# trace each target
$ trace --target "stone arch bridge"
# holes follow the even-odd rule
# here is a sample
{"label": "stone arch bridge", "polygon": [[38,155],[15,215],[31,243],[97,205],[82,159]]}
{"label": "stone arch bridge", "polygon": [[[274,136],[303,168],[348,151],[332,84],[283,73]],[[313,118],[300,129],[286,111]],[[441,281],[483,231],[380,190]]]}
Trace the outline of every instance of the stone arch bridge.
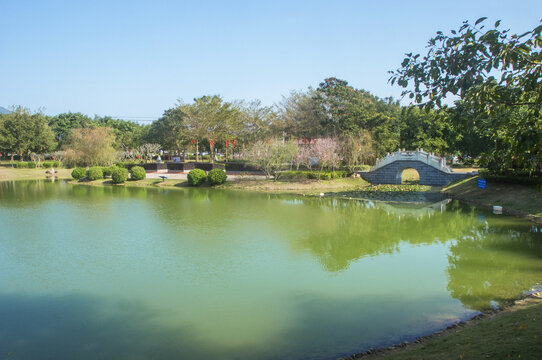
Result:
{"label": "stone arch bridge", "polygon": [[444,186],[450,182],[475,175],[475,173],[454,173],[452,169],[446,165],[446,160],[433,154],[425,152],[421,149],[414,151],[406,151],[403,149],[393,153],[388,153],[384,158],[378,159],[376,165],[368,171],[358,172],[363,179],[375,184],[401,184],[401,179],[403,171],[408,168],[413,168],[418,172],[420,179],[420,185]]}

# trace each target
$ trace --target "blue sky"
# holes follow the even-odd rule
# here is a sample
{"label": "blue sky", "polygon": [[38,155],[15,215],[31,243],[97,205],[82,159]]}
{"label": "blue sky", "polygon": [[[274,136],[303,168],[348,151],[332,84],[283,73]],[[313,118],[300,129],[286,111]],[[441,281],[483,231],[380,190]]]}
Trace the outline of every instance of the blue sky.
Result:
{"label": "blue sky", "polygon": [[353,87],[365,89],[380,97],[399,96],[402,89],[388,85],[388,71],[398,68],[406,52],[422,52],[427,41],[438,30],[457,29],[463,20],[474,20],[485,15],[493,22],[501,18],[502,24],[516,34],[530,30],[539,24],[542,14],[539,1],[421,1],[234,1],[38,1],[0,0],[0,106],[21,105],[35,111],[41,108],[47,115],[70,111],[88,114],[149,118],[157,118],[179,98],[189,103],[193,98],[209,94],[221,94],[226,100],[245,99],[260,99],[266,105],[271,105],[292,91],[315,87],[326,77],[335,76],[348,81]]}

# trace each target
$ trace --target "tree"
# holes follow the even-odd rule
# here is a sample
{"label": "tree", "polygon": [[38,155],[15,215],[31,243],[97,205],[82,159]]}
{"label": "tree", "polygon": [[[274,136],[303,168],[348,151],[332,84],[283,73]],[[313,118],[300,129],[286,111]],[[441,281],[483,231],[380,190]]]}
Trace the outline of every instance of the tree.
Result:
{"label": "tree", "polygon": [[194,140],[196,147],[196,161],[199,161],[199,146],[201,140],[207,140],[209,144],[210,162],[214,161],[215,152],[217,143],[225,143],[227,139],[231,138],[240,133],[242,124],[240,120],[241,116],[239,109],[234,106],[231,102],[224,102],[221,97],[217,95],[211,96],[204,96],[194,99],[194,104],[186,104],[180,103],[175,110],[182,114],[183,121],[186,127],[189,137]]}
{"label": "tree", "polygon": [[349,134],[344,137],[342,141],[344,145],[342,150],[343,154],[344,162],[350,172],[354,172],[359,169],[359,165],[374,164],[376,156],[371,135],[369,131],[365,130],[361,130],[356,134]]}
{"label": "tree", "polygon": [[0,115],[0,150],[12,153],[12,160],[14,153],[20,154],[22,159],[23,155],[30,155],[31,152],[40,153],[47,151],[53,150],[55,146],[53,133],[49,127],[46,118],[40,112],[32,114],[26,109],[19,106],[15,108],[11,113]]}
{"label": "tree", "polygon": [[260,168],[266,173],[266,178],[269,178],[273,174],[278,171],[286,164],[291,164],[299,150],[296,144],[292,141],[284,142],[278,139],[270,139],[266,140],[257,140],[244,156],[249,160],[257,163]]}
{"label": "tree", "polygon": [[130,150],[136,148],[144,143],[144,136],[148,130],[149,125],[141,125],[135,122],[118,119],[114,119],[108,116],[102,117],[98,117],[96,116],[93,122],[99,126],[108,127],[114,130],[113,131],[115,136],[115,142],[114,147],[118,149]]}
{"label": "tree", "polygon": [[449,119],[449,115],[447,111],[436,111],[432,109],[421,109],[415,106],[411,106],[403,108],[401,113],[400,142],[400,147],[411,150],[419,148],[423,148],[428,151],[438,153],[442,155],[448,153],[454,143],[454,139],[455,135]]}
{"label": "tree", "polygon": [[377,152],[381,155],[398,147],[398,123],[400,107],[398,103],[391,98],[381,99],[364,90],[353,89],[346,81],[332,77],[326,79],[321,83],[316,91],[315,101],[319,104],[318,108],[323,120],[324,133],[329,136],[336,137],[356,133],[362,130],[368,130],[375,141]]}
{"label": "tree", "polygon": [[185,146],[188,141],[189,137],[188,129],[186,123],[186,115],[181,109],[173,108],[165,111],[163,117],[153,122],[148,132],[146,139],[149,143],[158,143],[165,149],[173,150],[177,152],[181,151]]}
{"label": "tree", "polygon": [[281,102],[276,105],[277,113],[277,120],[272,126],[275,136],[281,136],[285,135],[287,136],[305,139],[310,138],[315,138],[323,135],[323,128],[324,118],[318,108],[319,104],[316,100],[316,93],[314,89],[309,88],[307,92],[292,91],[287,97],[283,96]]}
{"label": "tree", "polygon": [[65,147],[66,152],[65,157],[65,163],[71,166],[75,165],[80,166],[110,165],[113,161],[115,157],[115,151],[113,144],[116,140],[112,129],[104,127],[96,127],[94,128],[85,128],[73,129],[70,134],[68,141]]}
{"label": "tree", "polygon": [[335,139],[329,138],[323,138],[317,140],[315,144],[310,145],[313,156],[318,159],[319,171],[320,173],[324,168],[328,168],[335,169],[339,165],[341,161],[341,157],[339,151],[339,145]]}
{"label": "tree", "polygon": [[71,130],[73,129],[87,127],[92,126],[93,122],[91,118],[81,113],[62,113],[52,117],[49,117],[49,125],[54,133],[59,147],[65,144]]}
{"label": "tree", "polygon": [[147,161],[151,161],[153,157],[153,155],[159,152],[160,150],[160,145],[158,144],[147,143],[142,145],[137,148],[137,151],[142,157],[144,159]]}
{"label": "tree", "polygon": [[471,122],[484,117],[490,129],[496,135],[493,139],[493,146],[484,152],[486,160],[497,164],[501,171],[512,168],[533,172],[542,162],[542,121],[540,113],[542,102],[542,83],[540,79],[542,75],[542,25],[520,35],[510,34],[508,30],[499,29],[500,21],[496,22],[488,31],[484,29],[487,18],[483,17],[472,24],[466,20],[458,30],[452,30],[450,35],[445,35],[442,31],[438,31],[436,37],[429,39],[428,50],[425,56],[407,54],[399,69],[391,73],[390,82],[404,87],[403,96],[407,95],[417,103],[426,107],[442,107],[445,99],[459,98],[465,108],[472,112],[473,116],[466,119]]}
{"label": "tree", "polygon": [[261,101],[259,100],[254,100],[249,102],[241,101],[235,105],[239,110],[241,115],[240,120],[242,124],[241,132],[238,137],[242,137],[247,141],[251,141],[253,142],[259,139],[267,138],[271,133],[271,126],[275,119],[276,115],[272,107],[262,106]]}

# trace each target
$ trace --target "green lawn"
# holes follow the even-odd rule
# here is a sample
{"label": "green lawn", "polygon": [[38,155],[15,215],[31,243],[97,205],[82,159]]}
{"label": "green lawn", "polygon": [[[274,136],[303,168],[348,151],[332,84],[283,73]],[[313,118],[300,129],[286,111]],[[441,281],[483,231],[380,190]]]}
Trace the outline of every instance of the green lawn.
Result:
{"label": "green lawn", "polygon": [[496,314],[487,316],[482,318],[429,337],[406,347],[388,351],[380,352],[362,358],[391,360],[424,359],[530,359],[542,359],[542,302],[533,303],[527,302],[530,304],[512,308]]}
{"label": "green lawn", "polygon": [[513,214],[516,212],[526,214],[531,214],[540,218],[542,217],[542,188],[535,186],[508,184],[487,183],[487,189],[478,189],[477,182],[478,177],[474,177],[456,183],[444,188],[443,193],[450,195],[455,198],[469,202],[484,205],[490,207],[495,205],[502,206]]}

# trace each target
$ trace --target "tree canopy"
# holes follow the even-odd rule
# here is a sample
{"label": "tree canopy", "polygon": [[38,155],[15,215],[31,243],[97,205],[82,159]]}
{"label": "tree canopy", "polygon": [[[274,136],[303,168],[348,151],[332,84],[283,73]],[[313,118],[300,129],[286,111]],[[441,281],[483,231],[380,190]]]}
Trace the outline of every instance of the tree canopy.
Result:
{"label": "tree canopy", "polygon": [[[533,171],[542,163],[542,120],[540,114],[542,103],[542,52],[542,25],[519,35],[500,28],[500,21],[485,29],[487,18],[483,17],[472,23],[466,21],[457,29],[446,35],[441,30],[428,42],[428,50],[425,56],[409,53],[402,63],[400,68],[392,73],[390,83],[404,87],[403,95],[407,95],[418,104],[427,107],[444,107],[447,99],[458,99],[462,111],[471,115],[455,119],[467,121],[467,128],[477,126],[476,122],[481,121],[490,133],[491,147],[485,150],[483,154],[487,163],[503,170],[509,168]],[[466,125],[458,123],[460,127]]]}
{"label": "tree canopy", "polygon": [[32,114],[27,110],[21,107],[16,107],[14,111],[8,114],[2,114],[0,117],[0,151],[7,152],[23,155],[28,155],[32,152],[39,153],[50,150],[54,150],[55,145],[53,132],[51,131],[43,114],[39,112]]}

